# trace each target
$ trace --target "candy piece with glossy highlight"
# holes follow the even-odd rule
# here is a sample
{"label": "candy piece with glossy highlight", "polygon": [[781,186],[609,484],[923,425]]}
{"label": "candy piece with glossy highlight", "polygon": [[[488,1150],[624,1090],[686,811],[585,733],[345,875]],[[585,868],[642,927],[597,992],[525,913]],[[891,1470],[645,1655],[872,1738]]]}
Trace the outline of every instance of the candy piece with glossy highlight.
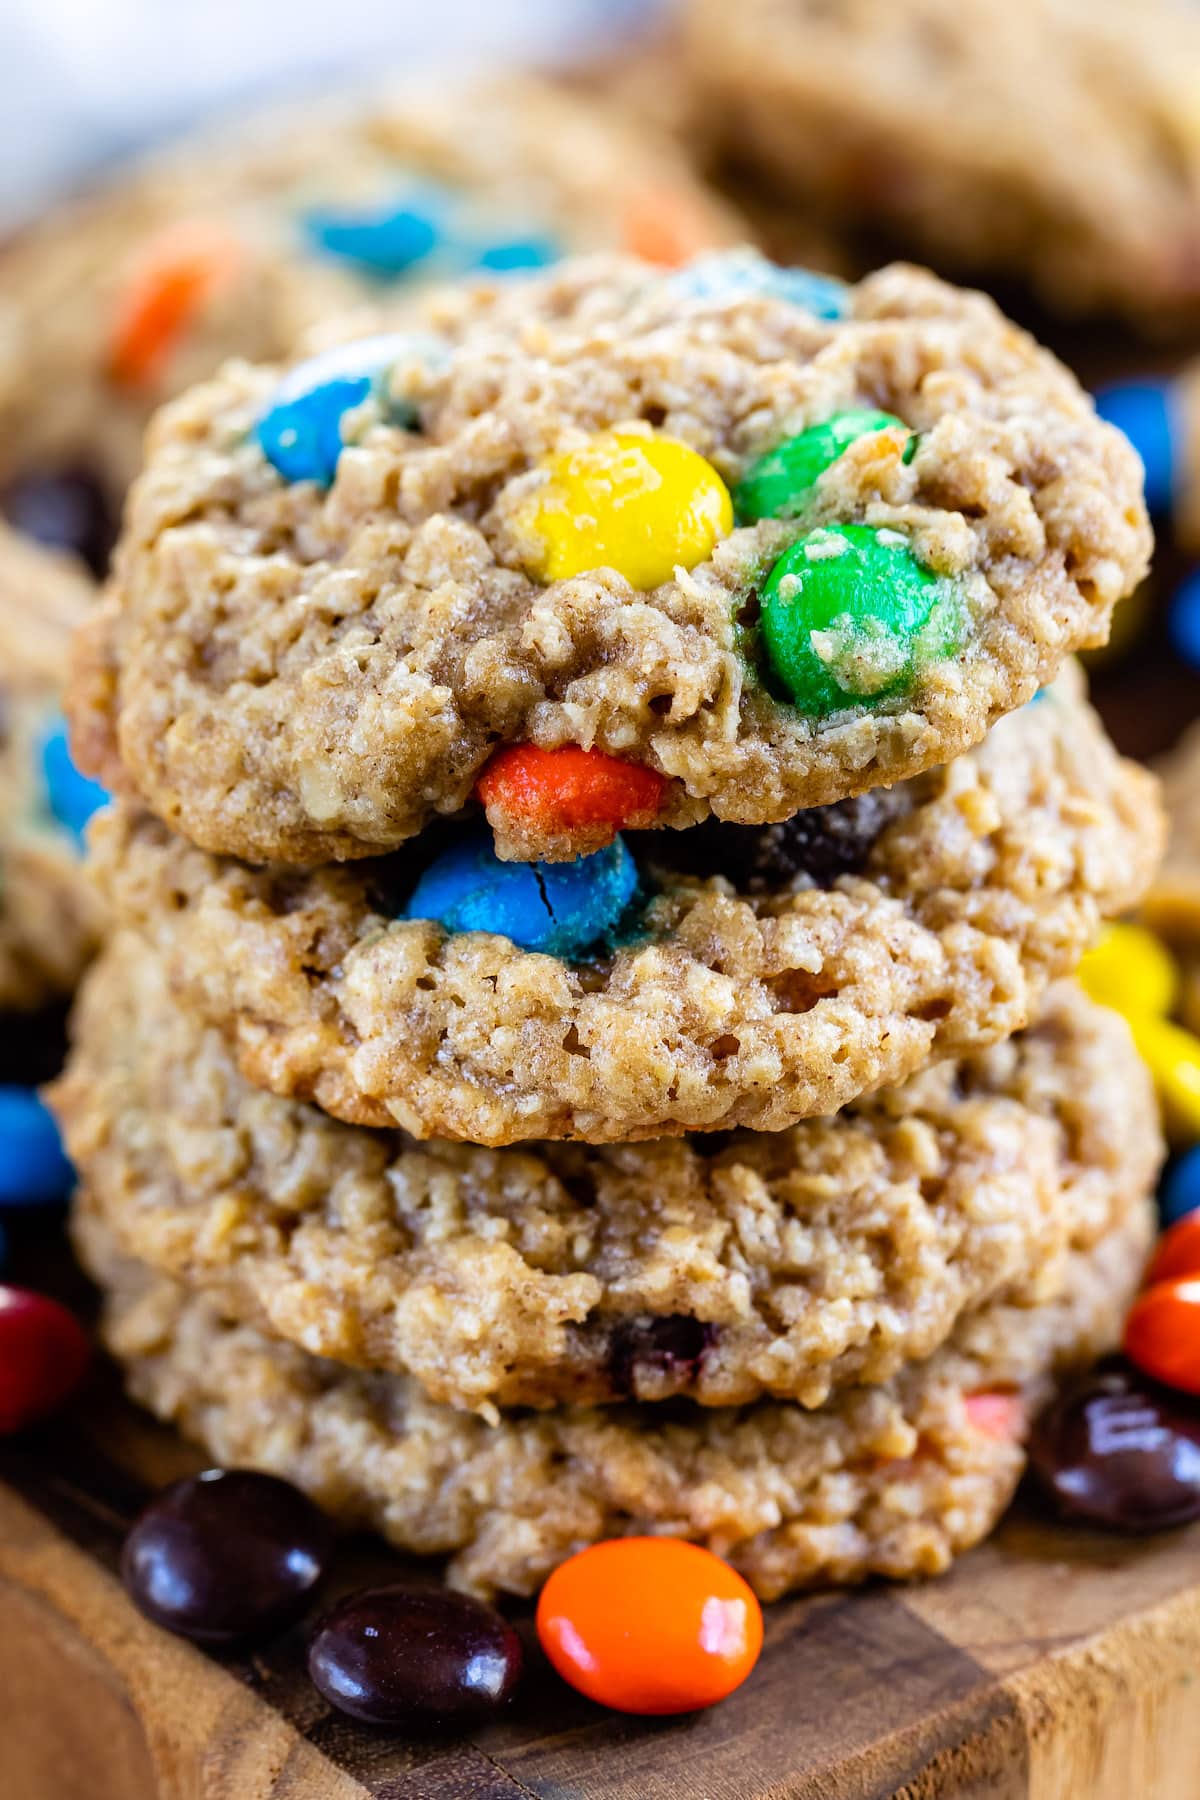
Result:
{"label": "candy piece with glossy highlight", "polygon": [[596,854],[563,863],[501,862],[487,837],[471,836],[439,857],[420,877],[404,913],[409,920],[437,920],[448,933],[488,932],[507,937],[521,948],[569,959],[583,955],[616,929],[636,893],[638,876],[634,862],[621,837]]}

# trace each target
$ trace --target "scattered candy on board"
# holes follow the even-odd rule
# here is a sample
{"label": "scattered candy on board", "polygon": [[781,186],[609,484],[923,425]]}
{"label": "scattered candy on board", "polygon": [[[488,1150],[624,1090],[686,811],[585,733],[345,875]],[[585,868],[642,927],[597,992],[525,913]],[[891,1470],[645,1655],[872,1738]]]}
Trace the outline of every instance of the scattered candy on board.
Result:
{"label": "scattered candy on board", "polygon": [[68,1399],[83,1379],[91,1359],[90,1343],[81,1325],[65,1307],[47,1296],[13,1286],[0,1286],[0,1436],[11,1434],[52,1415]]}
{"label": "scattered candy on board", "polygon": [[513,526],[525,549],[526,568],[536,580],[552,583],[608,567],[638,590],[650,590],[671,578],[677,566],[689,570],[709,557],[717,540],[732,531],[733,514],[730,496],[719,474],[703,457],[679,440],[647,431],[603,431],[579,447],[553,454],[542,466],[543,481],[516,510]]}
{"label": "scattered candy on board", "polygon": [[421,875],[403,915],[410,920],[436,920],[450,933],[481,931],[503,935],[522,948],[568,959],[583,954],[616,930],[637,892],[638,874],[632,856],[619,836],[604,849],[573,862],[532,864],[500,861],[486,835],[471,835],[442,855]]}
{"label": "scattered candy on board", "polygon": [[692,1711],[723,1699],[741,1685],[756,1664],[762,1645],[763,1627],[760,1603],[741,1575],[704,1547],[669,1537],[632,1537],[601,1542],[572,1556],[552,1573],[541,1591],[537,1608],[537,1628],[542,1647],[559,1674],[591,1699],[616,1710],[637,1714],[666,1715]]}
{"label": "scattered candy on board", "polygon": [[533,828],[541,837],[560,836],[571,839],[580,852],[602,850],[622,829],[650,827],[658,813],[667,785],[666,778],[654,771],[600,752],[571,745],[544,751],[534,744],[518,744],[503,749],[492,758],[477,782],[477,794],[494,829],[499,825]]}
{"label": "scattered candy on board", "polygon": [[41,749],[41,766],[46,802],[53,817],[81,844],[86,825],[95,813],[108,803],[109,795],[100,784],[81,773],[72,759],[65,723],[59,719],[49,729],[43,739]]}
{"label": "scattered candy on board", "polygon": [[139,1516],[126,1537],[121,1560],[122,1580],[140,1610],[165,1628],[197,1641],[213,1644],[245,1643],[282,1629],[302,1615],[329,1564],[335,1539],[332,1526],[320,1509],[291,1483],[255,1471],[213,1469],[177,1482],[157,1495]]}
{"label": "scattered candy on board", "polygon": [[1066,1390],[1037,1421],[1030,1443],[1030,1465],[1038,1481],[1066,1516],[1125,1532],[1147,1533],[1200,1518],[1200,1410],[1143,1378],[1123,1364],[1097,1369]]}
{"label": "scattered candy on board", "polygon": [[808,716],[822,718],[856,702],[882,698],[910,687],[928,663],[953,653],[960,640],[960,617],[953,588],[919,564],[903,535],[862,525],[838,525],[813,529],[796,540],[775,563],[762,590],[761,631],[770,666],[797,706]]}
{"label": "scattered candy on board", "polygon": [[67,1198],[75,1180],[55,1120],[34,1089],[13,1085],[0,1085],[0,1208],[62,1204]]}
{"label": "scattered candy on board", "polygon": [[374,1725],[400,1727],[477,1724],[495,1714],[511,1700],[522,1671],[521,1639],[500,1614],[478,1600],[441,1586],[395,1585],[364,1590],[341,1601],[317,1623],[309,1646],[308,1667],[313,1684],[332,1705],[357,1720]]}

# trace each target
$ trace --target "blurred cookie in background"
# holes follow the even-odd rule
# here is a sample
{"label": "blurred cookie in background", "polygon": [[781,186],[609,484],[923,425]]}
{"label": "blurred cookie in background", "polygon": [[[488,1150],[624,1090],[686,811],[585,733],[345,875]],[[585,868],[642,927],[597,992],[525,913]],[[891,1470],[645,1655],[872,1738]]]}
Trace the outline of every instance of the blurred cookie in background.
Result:
{"label": "blurred cookie in background", "polygon": [[668,265],[745,234],[733,211],[706,189],[670,139],[624,113],[530,75],[450,89],[402,90],[258,116],[242,130],[191,141],[134,169],[20,234],[0,257],[0,512],[33,536],[78,551],[98,573],[106,563],[124,490],[140,464],[143,425],[158,405],[232,357],[279,358],[314,324],[411,283],[540,266],[568,250],[616,247]]}
{"label": "blurred cookie in background", "polygon": [[93,601],[91,582],[73,565],[0,527],[0,1010],[32,1010],[69,995],[97,944],[102,910],[81,862],[82,831],[91,813],[104,801],[103,790],[77,772],[69,756],[58,700],[67,665],[70,635]]}
{"label": "blurred cookie in background", "polygon": [[686,0],[682,15],[684,63],[694,84],[693,117],[725,158],[744,165],[798,204],[842,223],[881,231],[890,247],[954,273],[1021,279],[1050,309],[1064,313],[1115,312],[1152,329],[1200,321],[1200,12],[1183,0],[1156,0],[1135,10],[1123,0],[1015,0],[741,0]]}

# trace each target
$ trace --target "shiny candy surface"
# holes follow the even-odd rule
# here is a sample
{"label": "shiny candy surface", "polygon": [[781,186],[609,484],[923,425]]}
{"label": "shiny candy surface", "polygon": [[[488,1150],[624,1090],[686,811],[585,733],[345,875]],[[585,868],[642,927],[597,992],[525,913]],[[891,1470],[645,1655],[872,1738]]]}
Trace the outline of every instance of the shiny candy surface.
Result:
{"label": "shiny candy surface", "polygon": [[182,221],[163,232],[145,250],[121,296],[111,326],[108,373],[118,386],[133,388],[151,385],[158,379],[176,347],[208,303],[234,279],[244,259],[243,247],[225,228],[211,221]]}
{"label": "shiny candy surface", "polygon": [[607,833],[609,839],[623,828],[649,826],[659,811],[667,780],[652,770],[612,757],[599,750],[569,745],[547,751],[529,743],[507,747],[494,756],[477,782],[477,793],[491,818],[494,812],[537,829],[541,834]]}
{"label": "shiny candy surface", "polygon": [[1162,380],[1148,379],[1103,387],[1096,395],[1097,410],[1101,417],[1122,431],[1138,451],[1145,469],[1145,499],[1152,513],[1166,513],[1173,499],[1178,428],[1174,414],[1175,403],[1171,383]]}
{"label": "shiny candy surface", "polygon": [[90,1345],[85,1332],[73,1315],[49,1297],[14,1287],[0,1286],[0,1435],[11,1434],[52,1414],[67,1400],[82,1380],[90,1361]]}
{"label": "shiny candy surface", "polygon": [[468,838],[436,860],[421,876],[404,913],[409,920],[436,919],[448,932],[486,931],[506,936],[522,948],[566,958],[583,954],[615,929],[637,891],[637,867],[620,837],[603,850],[573,862],[528,864],[499,861],[489,840],[482,836]]}
{"label": "shiny candy surface", "polygon": [[1030,1444],[1030,1464],[1038,1481],[1064,1514],[1113,1529],[1139,1534],[1179,1524],[1200,1516],[1200,1410],[1122,1366],[1097,1370],[1059,1398],[1037,1422]]}
{"label": "shiny candy surface", "polygon": [[1200,1215],[1191,1215],[1180,1220],[1166,1232],[1160,1240],[1146,1272],[1146,1285],[1150,1286],[1160,1280],[1191,1276],[1200,1276]]}
{"label": "shiny candy surface", "polygon": [[1200,1208],[1200,1144],[1185,1151],[1170,1163],[1160,1184],[1159,1195],[1160,1214],[1165,1225],[1170,1225]]}
{"label": "shiny candy surface", "polygon": [[81,843],[86,825],[95,812],[107,804],[109,796],[102,786],[80,772],[72,759],[65,725],[61,720],[54,723],[43,738],[41,749],[41,768],[47,805],[54,818]]}
{"label": "shiny candy surface", "polygon": [[782,300],[830,322],[847,315],[851,292],[846,284],[834,277],[801,267],[781,267],[750,248],[740,248],[727,251],[712,251],[696,258],[672,278],[674,291],[682,297],[733,302],[758,296]]}
{"label": "shiny candy surface", "polygon": [[842,411],[788,439],[755,461],[733,491],[734,510],[739,523],[768,518],[795,518],[812,498],[817,479],[857,440],[886,431],[908,432],[906,427],[893,415],[875,410],[851,409]]}
{"label": "shiny candy surface", "polygon": [[523,1666],[518,1635],[497,1612],[477,1600],[445,1588],[399,1585],[360,1592],[340,1602],[316,1625],[307,1661],[312,1682],[330,1703],[358,1721],[384,1726],[465,1725],[483,1721],[503,1707],[513,1694]]}
{"label": "shiny candy surface", "polygon": [[431,193],[359,207],[317,207],[306,213],[303,223],[309,239],[320,252],[350,265],[364,274],[385,279],[400,275],[431,254],[441,236],[444,202]]}
{"label": "shiny candy surface", "polygon": [[0,1084],[0,1207],[59,1204],[66,1201],[74,1182],[74,1173],[62,1145],[56,1122],[34,1088]]}
{"label": "shiny candy surface", "polygon": [[1089,998],[1123,1013],[1138,1013],[1162,1016],[1171,1011],[1179,992],[1179,970],[1164,942],[1143,927],[1124,922],[1107,925],[1096,944],[1083,956],[1076,973]]}
{"label": "shiny candy surface", "polygon": [[1136,1300],[1126,1322],[1124,1349],[1131,1361],[1152,1379],[1190,1394],[1200,1394],[1200,1276],[1158,1280]]}
{"label": "shiny candy surface", "polygon": [[333,1549],[333,1528],[323,1513],[298,1489],[274,1476],[246,1470],[210,1470],[170,1485],[148,1505],[129,1531],[122,1553],[121,1572],[126,1588],[142,1612],[172,1632],[214,1645],[244,1642],[280,1630],[300,1616],[328,1565]]}
{"label": "shiny candy surface", "polygon": [[440,347],[405,335],[389,334],[347,343],[299,364],[285,377],[253,429],[261,450],[281,475],[290,482],[310,480],[327,487],[334,479],[344,443],[343,420],[373,395],[379,400],[382,414],[389,422],[408,426],[414,422],[413,410],[388,392],[388,374],[405,359],[427,359],[443,354]]}
{"label": "shiny candy surface", "polygon": [[1189,1142],[1200,1137],[1200,1038],[1169,1020],[1150,1015],[1127,1014],[1136,1046],[1151,1072],[1162,1102],[1168,1131],[1176,1141]]}
{"label": "shiny candy surface", "polygon": [[733,528],[732,508],[728,491],[715,469],[687,445],[651,432],[601,432],[579,448],[552,455],[543,465],[546,479],[519,509],[514,522],[519,537],[529,545],[525,560],[531,576],[548,583],[604,568],[613,569],[635,588],[646,591],[670,579],[678,566],[688,570],[709,557],[716,542]]}
{"label": "shiny candy surface", "polygon": [[723,1699],[745,1680],[757,1661],[762,1645],[762,1614],[756,1597],[738,1573],[708,1550],[676,1538],[638,1537],[604,1541],[571,1557],[552,1574],[542,1590],[537,1607],[537,1629],[544,1651],[560,1675],[591,1699],[617,1710],[653,1716],[688,1712]]}
{"label": "shiny candy surface", "polygon": [[954,592],[919,564],[901,535],[860,525],[838,525],[806,532],[777,560],[762,590],[761,633],[770,666],[801,713],[820,719],[854,704],[870,703],[911,688],[925,664],[951,653],[960,641],[961,623]]}
{"label": "shiny candy surface", "polygon": [[1200,669],[1200,571],[1195,571],[1183,582],[1172,598],[1168,614],[1168,630],[1174,650],[1189,667]]}

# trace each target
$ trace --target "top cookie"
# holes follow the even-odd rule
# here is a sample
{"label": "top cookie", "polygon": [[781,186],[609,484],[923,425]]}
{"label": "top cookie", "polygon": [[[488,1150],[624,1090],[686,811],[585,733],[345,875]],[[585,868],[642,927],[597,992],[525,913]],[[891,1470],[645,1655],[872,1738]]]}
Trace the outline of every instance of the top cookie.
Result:
{"label": "top cookie", "polygon": [[414,314],[420,330],[343,344],[290,372],[236,364],[163,411],[149,435],[147,468],[133,490],[112,599],[84,647],[71,707],[78,751],[91,772],[136,789],[154,811],[202,847],[258,861],[310,863],[379,854],[482,797],[504,858],[564,860],[598,848],[623,824],[685,826],[708,816],[759,825],[891,783],[955,757],[1050,678],[1071,649],[1105,640],[1112,606],[1141,577],[1151,547],[1136,456],[1062,367],[983,298],[898,266],[850,288],[741,253],[704,259],[669,277],[620,259],[572,263],[524,283],[447,289]]}
{"label": "top cookie", "polygon": [[1187,0],[1088,0],[1026,0],[1014,7],[992,0],[798,0],[687,0],[684,51],[693,80],[695,123],[743,163],[755,164],[799,204],[877,226],[949,268],[1022,275],[1063,311],[1113,307],[1145,321],[1194,321],[1200,309],[1200,137],[1196,130],[1195,72],[1200,61],[1200,17]]}
{"label": "top cookie", "polygon": [[574,249],[623,248],[671,263],[736,235],[733,217],[697,180],[678,148],[597,100],[563,92],[546,80],[514,76],[450,89],[408,86],[339,103],[260,115],[248,128],[194,139],[121,175],[112,184],[21,234],[0,258],[0,481],[11,484],[0,504],[21,525],[77,530],[95,562],[105,556],[103,509],[117,504],[140,464],[142,431],[153,409],[236,354],[262,360],[286,355],[313,322],[412,285],[478,268],[526,269]]}

